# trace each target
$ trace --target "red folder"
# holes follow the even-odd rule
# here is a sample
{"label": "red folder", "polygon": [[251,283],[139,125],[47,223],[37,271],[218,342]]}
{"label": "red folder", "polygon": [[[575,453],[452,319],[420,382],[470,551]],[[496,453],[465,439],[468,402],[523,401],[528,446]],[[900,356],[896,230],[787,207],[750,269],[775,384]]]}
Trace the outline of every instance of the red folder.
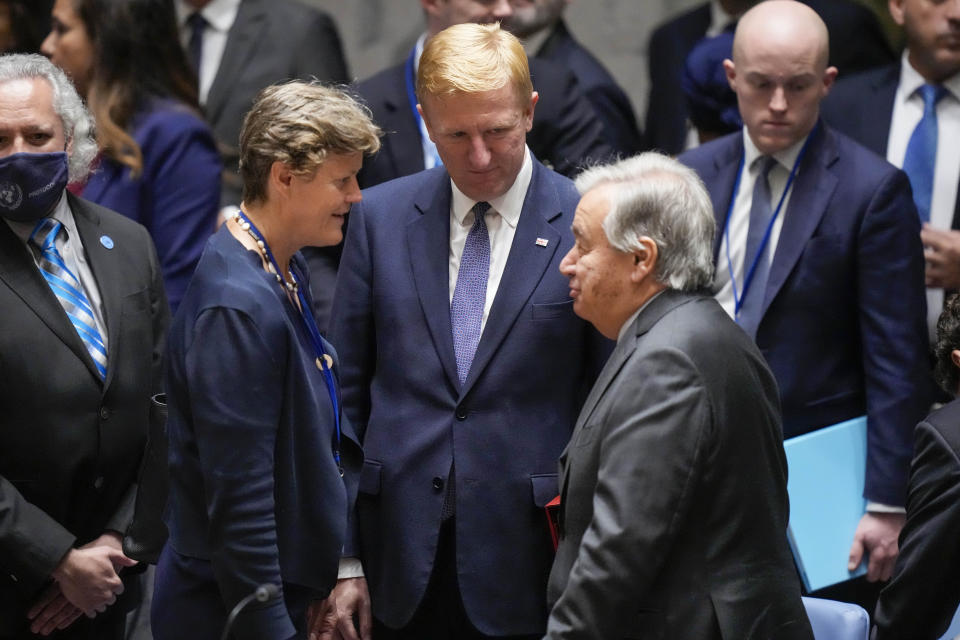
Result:
{"label": "red folder", "polygon": [[560,494],[544,506],[549,530],[553,546],[553,550],[556,551],[558,546],[559,532]]}

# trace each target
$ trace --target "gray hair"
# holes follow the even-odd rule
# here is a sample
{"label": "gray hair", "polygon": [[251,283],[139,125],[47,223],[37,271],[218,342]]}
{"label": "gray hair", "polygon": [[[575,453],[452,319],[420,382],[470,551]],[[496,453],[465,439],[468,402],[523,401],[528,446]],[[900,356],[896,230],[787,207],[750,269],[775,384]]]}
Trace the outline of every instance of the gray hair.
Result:
{"label": "gray hair", "polygon": [[623,252],[631,252],[640,248],[639,239],[646,235],[657,244],[658,252],[655,276],[658,281],[674,289],[688,291],[710,287],[714,277],[713,250],[715,223],[711,200],[702,182],[694,171],[668,156],[654,152],[647,152],[609,165],[596,166],[585,171],[575,181],[581,195],[597,187],[614,186],[609,192],[610,209],[602,225],[608,241],[613,248]]}
{"label": "gray hair", "polygon": [[90,167],[99,150],[94,135],[94,120],[82,101],[75,88],[63,71],[43,56],[35,54],[9,54],[0,56],[0,83],[13,80],[41,78],[47,81],[52,88],[53,109],[61,119],[66,141],[69,146],[69,180],[76,182],[84,180],[90,174]]}

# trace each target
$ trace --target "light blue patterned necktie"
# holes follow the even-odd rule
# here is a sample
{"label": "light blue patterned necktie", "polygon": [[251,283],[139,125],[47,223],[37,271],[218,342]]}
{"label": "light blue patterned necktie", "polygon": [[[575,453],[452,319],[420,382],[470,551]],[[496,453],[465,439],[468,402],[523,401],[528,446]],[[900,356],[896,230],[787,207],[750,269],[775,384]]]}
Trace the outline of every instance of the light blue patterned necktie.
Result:
{"label": "light blue patterned necktie", "polygon": [[922,222],[929,222],[933,188],[936,157],[938,142],[938,127],[936,105],[947,93],[946,87],[938,85],[923,84],[918,90],[924,104],[923,116],[912,133],[907,146],[902,168],[909,177],[917,210]]}
{"label": "light blue patterned necktie", "polygon": [[488,202],[477,202],[473,208],[475,219],[466,239],[460,263],[455,290],[451,304],[451,318],[458,375],[461,385],[465,382],[480,339],[487,284],[489,277],[490,243],[484,215],[491,208]]}
{"label": "light blue patterned necktie", "polygon": [[101,336],[97,328],[91,304],[88,299],[79,280],[67,267],[55,244],[56,238],[62,228],[62,224],[51,218],[42,218],[30,235],[30,242],[40,250],[39,266],[43,276],[64,309],[72,324],[81,338],[102,379],[106,377],[107,353]]}

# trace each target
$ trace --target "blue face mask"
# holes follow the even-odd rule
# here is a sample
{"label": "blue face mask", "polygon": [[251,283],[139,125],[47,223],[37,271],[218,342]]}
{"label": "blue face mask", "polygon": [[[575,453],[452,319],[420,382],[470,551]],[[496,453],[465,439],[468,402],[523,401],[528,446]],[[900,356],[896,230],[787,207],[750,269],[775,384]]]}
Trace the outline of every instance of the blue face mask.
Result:
{"label": "blue face mask", "polygon": [[16,153],[0,159],[0,216],[14,222],[34,222],[48,215],[60,199],[68,182],[68,156],[64,151],[50,153]]}

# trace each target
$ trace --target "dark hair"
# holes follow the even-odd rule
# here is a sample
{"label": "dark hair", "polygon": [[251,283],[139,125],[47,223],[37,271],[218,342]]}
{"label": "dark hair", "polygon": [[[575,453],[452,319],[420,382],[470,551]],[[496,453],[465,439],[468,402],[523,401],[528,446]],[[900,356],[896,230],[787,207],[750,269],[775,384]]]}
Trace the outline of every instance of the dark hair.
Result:
{"label": "dark hair", "polygon": [[960,383],[960,369],[953,363],[951,355],[953,350],[960,349],[960,294],[953,294],[947,300],[937,322],[936,340],[934,348],[935,362],[935,377],[938,384],[951,396],[957,395],[958,387]]}
{"label": "dark hair", "polygon": [[1,0],[9,8],[10,30],[14,40],[12,46],[2,53],[38,53],[43,40],[50,27],[50,11],[52,4],[52,0]]}
{"label": "dark hair", "polygon": [[686,98],[690,120],[698,130],[718,136],[738,131],[742,126],[736,95],[729,85],[723,65],[723,60],[732,57],[733,33],[725,31],[717,36],[700,40],[687,56],[681,78],[681,85]]}
{"label": "dark hair", "polygon": [[131,168],[135,176],[142,170],[142,152],[128,131],[134,116],[147,100],[158,97],[174,98],[199,111],[195,78],[179,39],[177,24],[172,0],[73,0],[74,7],[85,27],[94,49],[92,76],[87,101],[96,120],[98,141],[103,152],[112,159]]}

